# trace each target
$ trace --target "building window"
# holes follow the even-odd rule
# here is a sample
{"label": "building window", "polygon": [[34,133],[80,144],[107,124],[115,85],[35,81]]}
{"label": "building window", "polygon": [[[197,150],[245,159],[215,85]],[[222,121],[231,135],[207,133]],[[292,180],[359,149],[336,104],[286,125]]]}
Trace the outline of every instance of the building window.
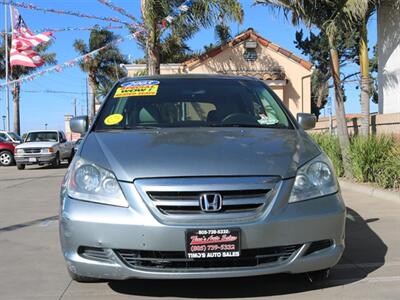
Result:
{"label": "building window", "polygon": [[244,44],[245,51],[243,55],[244,59],[247,61],[255,61],[257,58],[256,47],[257,49],[257,41],[251,40],[246,40]]}
{"label": "building window", "polygon": [[244,59],[247,61],[255,61],[257,58],[257,54],[255,49],[246,49],[243,55]]}

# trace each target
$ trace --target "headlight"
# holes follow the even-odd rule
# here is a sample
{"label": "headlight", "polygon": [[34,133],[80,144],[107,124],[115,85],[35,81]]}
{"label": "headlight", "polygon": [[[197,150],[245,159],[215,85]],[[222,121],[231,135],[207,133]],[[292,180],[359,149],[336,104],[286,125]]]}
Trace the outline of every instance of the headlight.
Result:
{"label": "headlight", "polygon": [[49,148],[42,148],[41,151],[43,153],[54,153],[55,151],[55,149],[51,147]]}
{"label": "headlight", "polygon": [[16,149],[16,154],[23,154],[24,152],[24,150],[22,149]]}
{"label": "headlight", "polygon": [[335,193],[338,191],[338,185],[331,163],[325,154],[321,154],[298,169],[289,201],[291,203],[318,197]]}
{"label": "headlight", "polygon": [[75,161],[74,166],[71,166],[67,187],[67,192],[69,196],[75,199],[117,206],[128,207],[128,204],[116,179],[113,173],[81,158],[80,158]]}

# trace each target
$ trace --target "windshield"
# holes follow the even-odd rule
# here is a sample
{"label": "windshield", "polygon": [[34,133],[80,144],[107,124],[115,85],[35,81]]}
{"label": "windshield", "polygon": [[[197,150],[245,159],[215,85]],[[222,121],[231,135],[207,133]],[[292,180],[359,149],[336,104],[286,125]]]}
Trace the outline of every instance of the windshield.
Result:
{"label": "windshield", "polygon": [[28,134],[26,138],[26,142],[57,142],[58,140],[58,133],[56,132],[32,132]]}
{"label": "windshield", "polygon": [[95,130],[131,129],[140,128],[163,127],[231,127],[292,128],[287,116],[282,107],[278,103],[279,99],[262,83],[252,80],[204,78],[200,79],[163,78],[158,80],[130,80],[114,88],[102,109],[94,127]]}
{"label": "windshield", "polygon": [[23,141],[21,137],[15,133],[14,132],[10,132],[8,133],[11,138],[16,141],[21,141],[21,142]]}

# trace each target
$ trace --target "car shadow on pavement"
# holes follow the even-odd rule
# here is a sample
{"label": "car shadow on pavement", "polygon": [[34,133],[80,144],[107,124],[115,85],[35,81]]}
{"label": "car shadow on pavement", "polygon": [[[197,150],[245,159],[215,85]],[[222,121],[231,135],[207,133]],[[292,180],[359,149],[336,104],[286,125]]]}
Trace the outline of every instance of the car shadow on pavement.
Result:
{"label": "car shadow on pavement", "polygon": [[109,282],[109,287],[117,293],[140,296],[164,297],[203,298],[207,299],[216,298],[231,298],[254,297],[291,294],[349,284],[363,279],[370,273],[384,265],[387,247],[380,237],[370,228],[368,224],[375,221],[380,222],[378,218],[365,220],[353,209],[347,207],[346,232],[346,250],[339,264],[332,269],[329,279],[311,283],[305,274],[284,274],[239,278],[215,279],[187,280],[143,280],[113,281]]}

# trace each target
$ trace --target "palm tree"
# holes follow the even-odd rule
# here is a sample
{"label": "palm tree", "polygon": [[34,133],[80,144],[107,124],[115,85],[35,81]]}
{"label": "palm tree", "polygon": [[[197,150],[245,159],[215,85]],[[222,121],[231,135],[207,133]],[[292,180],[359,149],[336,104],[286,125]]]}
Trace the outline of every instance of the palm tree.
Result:
{"label": "palm tree", "polygon": [[75,49],[79,54],[84,55],[107,45],[109,46],[92,57],[89,57],[81,61],[80,66],[81,70],[88,73],[88,79],[91,91],[91,121],[94,117],[96,112],[96,97],[99,90],[109,88],[110,86],[110,82],[117,80],[120,76],[124,76],[124,72],[119,65],[122,64],[127,63],[127,59],[122,55],[117,47],[113,43],[118,37],[110,31],[103,29],[93,29],[90,34],[89,42],[87,45],[82,39],[75,40],[73,45]]}
{"label": "palm tree", "polygon": [[359,130],[360,135],[368,136],[370,124],[369,120],[370,110],[370,100],[371,92],[370,71],[368,51],[368,34],[367,25],[370,18],[375,11],[378,0],[368,0],[368,8],[362,16],[358,23],[359,33],[360,33],[359,54],[361,81],[360,87],[361,91],[360,100],[361,108],[360,131]]}
{"label": "palm tree", "polygon": [[[19,134],[21,130],[20,125],[20,101],[21,83],[14,83],[11,90],[13,99],[13,131]],[[41,44],[34,49],[40,56],[44,59],[45,63],[43,66],[55,64],[56,62],[56,53],[48,53],[46,52],[52,43],[50,42],[43,44]],[[17,80],[24,76],[28,75],[37,71],[37,68],[26,67],[20,66],[13,66],[9,71],[9,81]],[[0,77],[5,79],[5,48],[4,37],[3,42],[0,49],[0,61],[2,61],[2,64],[0,64]],[[8,45],[11,45],[11,37],[9,36]],[[7,48],[8,52],[11,50]]]}
{"label": "palm tree", "polygon": [[[221,14],[229,20],[241,22],[243,17],[243,11],[241,5],[238,0],[199,0],[194,2],[191,9],[175,19],[167,32],[181,33],[184,40],[191,37],[202,27],[208,27],[212,26],[218,22],[218,18]],[[146,53],[148,73],[151,75],[160,73],[160,64],[161,60],[160,53],[160,47],[162,39],[164,35],[159,25],[162,21],[172,10],[177,8],[182,2],[182,0],[141,0],[142,8],[142,14],[146,31]]]}
{"label": "palm tree", "polygon": [[345,176],[351,176],[351,171],[349,164],[349,146],[350,142],[345,115],[344,98],[342,83],[340,79],[340,66],[339,57],[337,49],[337,31],[341,28],[347,28],[349,31],[356,21],[367,11],[368,5],[368,0],[256,0],[256,4],[262,4],[267,5],[273,9],[282,10],[287,18],[291,17],[292,24],[296,25],[301,21],[310,27],[315,26],[320,30],[325,33],[328,38],[331,70],[334,85],[335,99],[335,105],[337,128],[337,132],[341,148],[342,155],[345,168]]}

